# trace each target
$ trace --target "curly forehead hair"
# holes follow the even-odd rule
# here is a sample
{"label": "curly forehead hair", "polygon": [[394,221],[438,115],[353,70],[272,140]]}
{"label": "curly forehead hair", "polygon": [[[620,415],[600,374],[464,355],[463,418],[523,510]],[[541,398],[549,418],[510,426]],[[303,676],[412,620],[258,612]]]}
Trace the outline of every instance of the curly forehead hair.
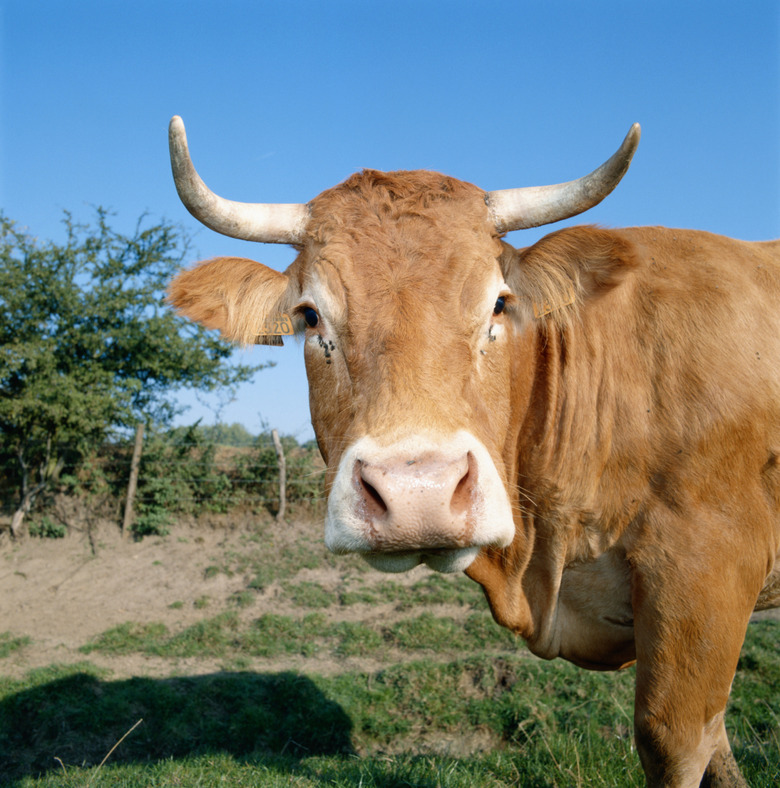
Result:
{"label": "curly forehead hair", "polygon": [[395,221],[403,217],[428,218],[437,224],[441,219],[441,212],[445,205],[458,206],[458,219],[461,226],[471,223],[484,226],[488,221],[484,191],[469,183],[434,172],[426,171],[400,171],[387,173],[375,170],[365,170],[354,174],[341,184],[322,193],[309,204],[311,215],[310,228],[319,236],[330,231],[347,229],[356,223]]}

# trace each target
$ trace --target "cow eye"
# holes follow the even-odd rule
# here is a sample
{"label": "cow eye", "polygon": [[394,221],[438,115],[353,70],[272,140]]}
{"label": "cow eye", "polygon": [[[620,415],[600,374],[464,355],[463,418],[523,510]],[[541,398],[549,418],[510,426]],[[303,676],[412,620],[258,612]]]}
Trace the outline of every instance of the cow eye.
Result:
{"label": "cow eye", "polygon": [[504,296],[500,296],[497,300],[494,307],[493,314],[497,315],[504,311],[505,305],[505,300],[506,300]]}
{"label": "cow eye", "polygon": [[317,313],[313,308],[309,307],[303,307],[302,313],[304,320],[309,327],[313,328],[317,326],[319,321],[319,317]]}

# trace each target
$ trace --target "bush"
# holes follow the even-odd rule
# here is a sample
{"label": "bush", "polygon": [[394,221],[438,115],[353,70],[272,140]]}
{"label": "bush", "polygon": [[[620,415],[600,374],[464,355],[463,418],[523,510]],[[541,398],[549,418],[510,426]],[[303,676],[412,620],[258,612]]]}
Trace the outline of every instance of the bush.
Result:
{"label": "bush", "polygon": [[167,534],[173,513],[197,514],[201,512],[226,512],[237,496],[230,478],[215,464],[216,444],[209,440],[196,424],[186,428],[177,428],[160,433],[154,433],[145,440],[140,465],[136,516],[133,529],[138,536]]}
{"label": "bush", "polygon": [[[267,431],[251,439],[252,446],[245,445],[248,432],[238,424],[222,429],[218,426],[204,428],[197,423],[187,427],[147,430],[141,456],[132,530],[136,537],[168,534],[176,516],[231,512],[245,506],[260,507],[276,513],[279,503],[279,465],[271,434]],[[53,491],[77,499],[92,510],[112,503],[115,512],[121,512],[127,489],[133,450],[133,440],[114,438],[90,453],[72,453]],[[283,436],[281,440],[285,456],[287,473],[286,502],[293,505],[318,506],[324,499],[324,469],[314,442],[301,446],[293,437]],[[66,535],[66,525],[58,525],[45,515],[53,500],[50,496],[38,499],[30,531],[34,536],[56,538]],[[16,495],[13,484],[5,485],[3,471],[0,466],[0,502],[8,506]],[[231,443],[216,443],[218,435],[222,435]]]}
{"label": "bush", "polygon": [[[305,448],[299,445],[293,436],[281,436],[281,442],[286,462],[286,501],[291,504],[314,503],[321,501],[324,496],[324,476],[320,462],[318,450],[310,445]],[[238,467],[241,477],[245,480],[246,492],[266,505],[278,504],[279,486],[279,466],[275,448],[270,432],[265,432],[258,436],[253,452],[249,455],[238,458]]]}
{"label": "bush", "polygon": [[61,523],[56,523],[46,516],[42,516],[29,524],[29,532],[31,536],[41,538],[49,538],[53,539],[64,538],[67,534],[67,526]]}

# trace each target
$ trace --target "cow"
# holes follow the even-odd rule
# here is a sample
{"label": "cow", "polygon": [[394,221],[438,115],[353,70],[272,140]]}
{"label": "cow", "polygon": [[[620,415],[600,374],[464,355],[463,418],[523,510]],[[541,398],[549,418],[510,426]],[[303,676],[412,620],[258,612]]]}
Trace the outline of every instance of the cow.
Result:
{"label": "cow", "polygon": [[215,258],[175,276],[168,299],[177,312],[237,343],[273,342],[268,325],[288,314],[303,342],[313,427],[326,467],[325,543],[335,553],[358,553],[379,570],[400,573],[422,563],[439,572],[464,572],[482,586],[494,619],[525,640],[534,655],[563,658],[586,669],[609,670],[636,664],[635,739],[648,786],[744,785],[724,728],[724,713],[751,612],[780,606],[780,242],[744,242],[704,232],[651,227],[614,229],[578,225],[552,232],[528,248],[513,248],[503,238],[510,231],[547,224],[584,212],[607,196],[626,172],[641,135],[635,124],[614,156],[591,174],[561,185],[489,191],[435,172],[364,170],[305,204],[246,204],[225,200],[207,188],[191,163],[183,122],[175,116],[169,130],[171,162],[179,195],[191,214],[218,233],[262,243],[290,243],[299,254],[283,274],[246,258]]}

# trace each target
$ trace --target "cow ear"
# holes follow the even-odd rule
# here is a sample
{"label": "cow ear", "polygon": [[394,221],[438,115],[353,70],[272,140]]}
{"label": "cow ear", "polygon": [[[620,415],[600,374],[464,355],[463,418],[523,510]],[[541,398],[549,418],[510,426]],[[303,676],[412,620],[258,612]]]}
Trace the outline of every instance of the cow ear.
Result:
{"label": "cow ear", "polygon": [[618,232],[594,227],[576,228],[582,231],[579,240],[574,237],[575,247],[582,248],[577,266],[580,284],[580,289],[584,299],[589,299],[605,294],[621,284],[624,280],[640,263],[634,245]]}
{"label": "cow ear", "polygon": [[617,232],[584,226],[565,229],[545,236],[532,246],[514,253],[508,261],[505,252],[501,262],[507,282],[514,292],[525,294],[533,308],[533,317],[538,318],[553,313],[567,314],[566,308],[577,303],[586,303],[607,293],[619,285],[638,263],[637,254],[632,244]]}
{"label": "cow ear", "polygon": [[282,344],[280,333],[292,333],[292,328],[279,332],[272,328],[281,322],[289,281],[287,276],[257,262],[243,258],[225,257],[207,261],[178,274],[169,285],[167,300],[178,313],[210,329],[217,329],[225,339],[242,344]]}

